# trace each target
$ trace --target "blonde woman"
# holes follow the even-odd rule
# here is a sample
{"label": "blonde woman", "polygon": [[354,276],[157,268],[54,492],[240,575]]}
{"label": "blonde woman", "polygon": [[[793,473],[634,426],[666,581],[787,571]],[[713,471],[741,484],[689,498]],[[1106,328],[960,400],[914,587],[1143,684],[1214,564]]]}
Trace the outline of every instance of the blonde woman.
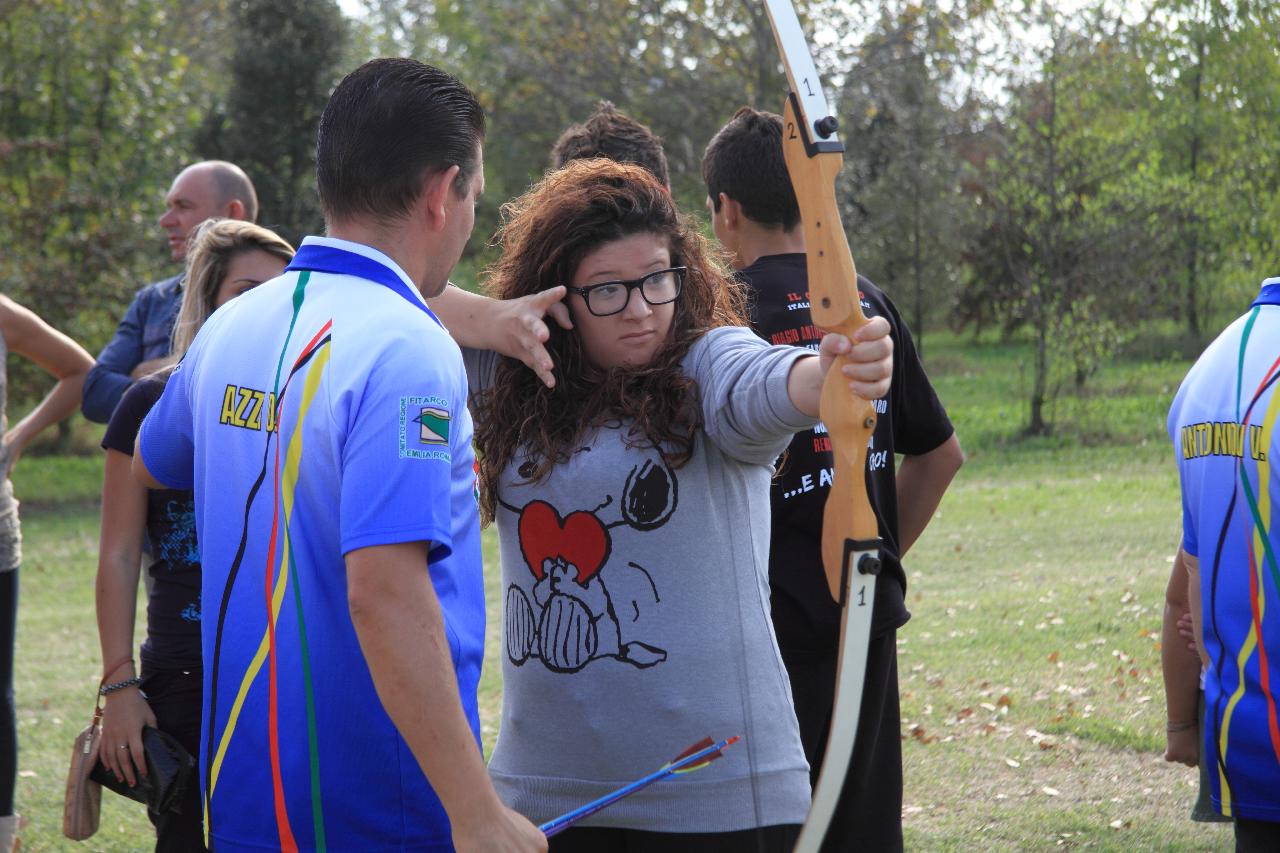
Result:
{"label": "blonde woman", "polygon": [[[41,431],[74,413],[79,405],[84,378],[94,361],[75,341],[46,324],[40,317],[5,296],[0,296],[0,852],[13,850],[18,818],[14,813],[17,743],[13,680],[13,664],[18,593],[18,568],[22,557],[18,508],[8,476],[22,451]],[[10,351],[39,365],[58,381],[52,390],[27,416],[7,430],[4,416],[6,389],[5,357]]]}
{"label": "blonde woman", "polygon": [[[106,692],[101,759],[110,772],[132,785],[146,772],[141,735],[145,724],[175,736],[194,757],[199,745],[202,685],[200,633],[201,612],[199,551],[195,536],[193,497],[190,491],[145,489],[131,477],[130,466],[135,437],[145,415],[159,398],[173,364],[131,386],[115,410],[104,437],[105,461],[100,548],[96,593]],[[287,242],[265,228],[239,220],[207,220],[194,235],[188,253],[183,299],[173,333],[172,363],[179,361],[208,317],[221,305],[264,281],[279,275],[295,252]],[[204,850],[199,785],[191,784],[179,812],[149,815],[157,831],[156,851]],[[149,537],[156,560],[149,570],[154,583],[148,602],[147,637],[140,650],[140,671],[133,659],[133,627],[143,536]]]}

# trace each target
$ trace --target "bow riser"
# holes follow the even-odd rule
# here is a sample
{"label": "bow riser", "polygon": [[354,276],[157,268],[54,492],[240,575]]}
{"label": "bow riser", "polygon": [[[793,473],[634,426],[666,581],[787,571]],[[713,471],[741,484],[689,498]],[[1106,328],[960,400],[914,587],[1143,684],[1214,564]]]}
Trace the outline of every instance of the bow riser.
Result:
{"label": "bow riser", "polygon": [[[835,182],[844,162],[840,152],[808,154],[793,95],[784,107],[784,156],[800,209],[806,248],[811,317],[819,328],[849,336],[868,321],[861,308],[857,286],[857,273],[835,201]],[[822,552],[832,598],[843,603],[849,594],[843,579],[847,539],[870,542],[878,537],[878,524],[864,483],[867,452],[877,419],[872,402],[851,396],[840,368],[848,361],[841,356],[826,375],[820,399],[820,415],[832,439],[835,463],[833,482],[824,513]]]}
{"label": "bow riser", "polygon": [[811,317],[819,327],[849,336],[868,321],[862,311],[857,295],[857,273],[836,203],[835,183],[843,167],[843,155],[837,151],[809,154],[807,131],[797,113],[795,97],[790,95],[784,109],[783,147],[785,160],[800,210],[808,260]]}

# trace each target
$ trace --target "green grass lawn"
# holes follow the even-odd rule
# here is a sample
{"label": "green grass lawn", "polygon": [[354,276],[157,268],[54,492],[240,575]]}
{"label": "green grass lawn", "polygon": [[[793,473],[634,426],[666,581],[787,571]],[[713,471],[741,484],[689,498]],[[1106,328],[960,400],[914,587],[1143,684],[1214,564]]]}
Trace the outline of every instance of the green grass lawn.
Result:
{"label": "green grass lawn", "polygon": [[[1027,440],[1017,434],[1027,414],[1018,394],[1027,350],[1018,344],[980,344],[939,335],[929,338],[929,368],[971,456],[928,532],[907,560],[911,621],[899,634],[906,790],[904,815],[908,850],[1220,850],[1231,848],[1230,827],[1193,824],[1186,818],[1195,792],[1195,772],[1162,762],[1164,700],[1159,671],[1159,630],[1165,583],[1178,536],[1177,485],[1163,429],[1164,410],[1188,364],[1183,360],[1118,362],[1095,377],[1082,395],[1062,399],[1055,408],[1060,428],[1052,437]],[[99,665],[92,601],[97,531],[97,459],[34,457],[23,460],[15,479],[24,507],[25,556],[19,630],[17,682],[21,743],[18,809],[31,817],[22,849],[143,850],[152,842],[142,810],[107,794],[100,834],[81,846],[60,838],[62,790],[71,740],[90,714]],[[490,625],[487,670],[480,690],[485,744],[494,741],[500,705],[496,541],[486,532]]]}

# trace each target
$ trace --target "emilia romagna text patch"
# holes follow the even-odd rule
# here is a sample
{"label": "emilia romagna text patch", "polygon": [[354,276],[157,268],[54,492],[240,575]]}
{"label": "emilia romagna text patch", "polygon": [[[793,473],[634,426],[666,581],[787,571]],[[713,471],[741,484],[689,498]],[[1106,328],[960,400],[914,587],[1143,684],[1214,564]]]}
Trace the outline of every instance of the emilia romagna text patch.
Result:
{"label": "emilia romagna text patch", "polygon": [[399,443],[399,457],[412,458],[452,461],[449,449],[449,439],[452,417],[446,400],[435,396],[408,396],[400,398]]}

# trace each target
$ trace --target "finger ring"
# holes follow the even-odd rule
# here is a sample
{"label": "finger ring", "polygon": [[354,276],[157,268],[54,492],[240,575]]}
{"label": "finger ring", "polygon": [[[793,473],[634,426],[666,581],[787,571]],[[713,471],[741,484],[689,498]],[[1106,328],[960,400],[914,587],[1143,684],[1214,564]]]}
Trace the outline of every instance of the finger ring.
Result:
{"label": "finger ring", "polygon": [[120,750],[128,749],[128,745],[127,744],[123,744],[118,747]]}

